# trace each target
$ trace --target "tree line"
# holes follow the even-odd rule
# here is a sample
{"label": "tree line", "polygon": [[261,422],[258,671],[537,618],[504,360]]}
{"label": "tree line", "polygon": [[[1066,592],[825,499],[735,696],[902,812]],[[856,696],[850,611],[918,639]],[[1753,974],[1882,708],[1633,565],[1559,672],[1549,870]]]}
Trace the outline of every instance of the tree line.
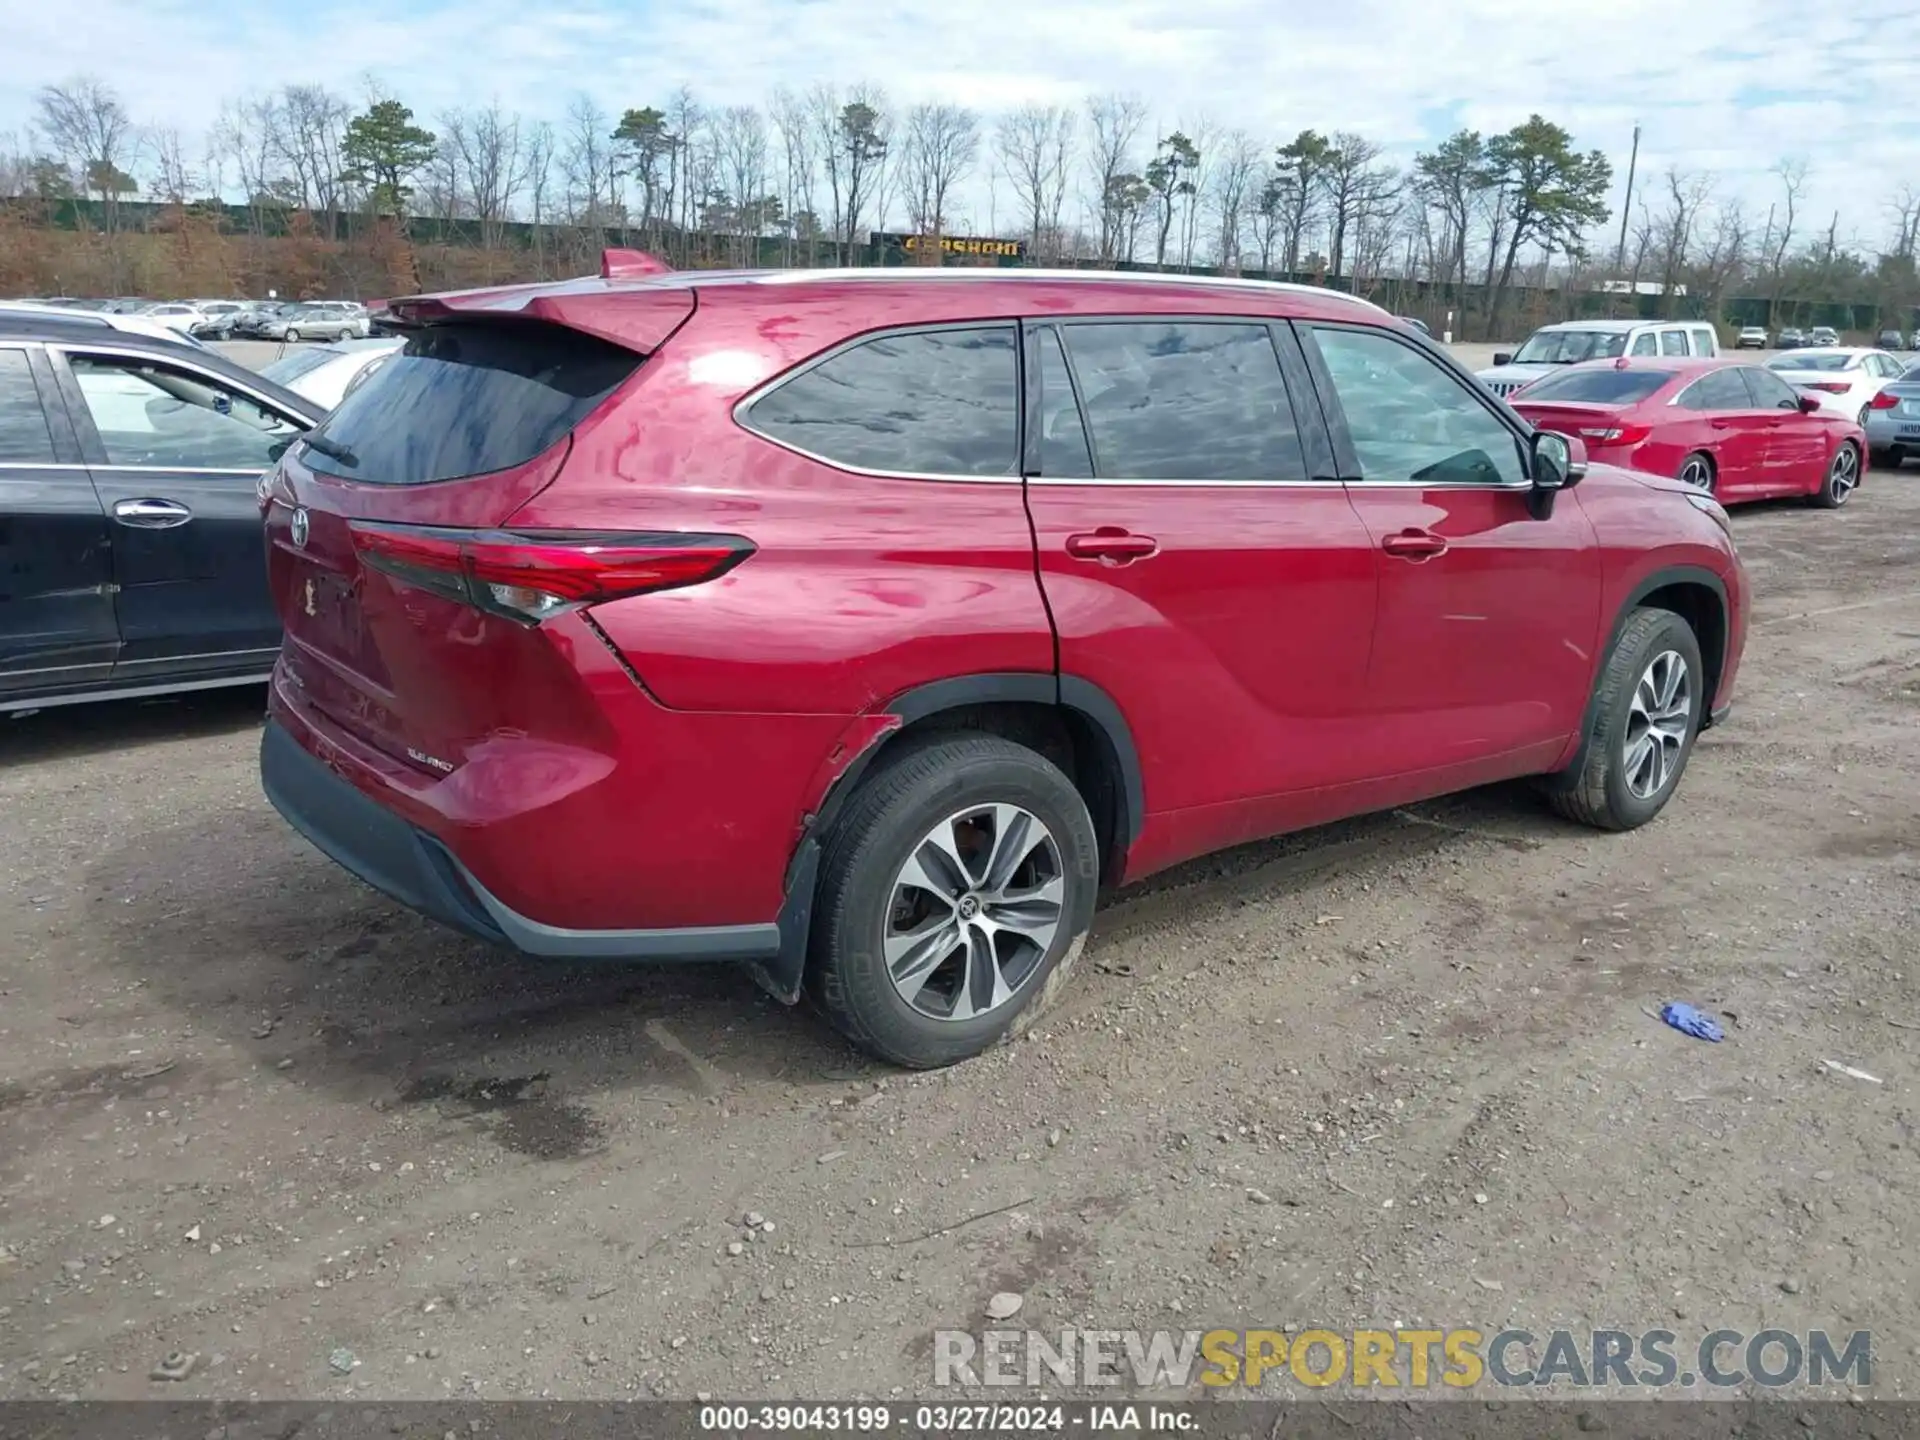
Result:
{"label": "tree line", "polygon": [[1804,213],[1809,161],[1781,159],[1765,216],[1700,172],[1640,175],[1625,223],[1611,211],[1614,163],[1538,113],[1495,135],[1462,129],[1399,166],[1365,135],[1307,129],[1283,142],[1212,124],[1160,125],[1140,97],[1102,94],[1079,106],[1029,104],[992,116],[952,103],[895,104],[877,84],[775,91],[766,105],[707,106],[689,89],[614,114],[583,93],[556,119],[529,117],[490,103],[424,116],[378,89],[355,101],[317,84],[227,100],[205,139],[192,146],[177,128],[139,123],[110,85],[82,76],[38,91],[30,132],[0,143],[0,195],[29,206],[86,198],[111,239],[129,199],[181,207],[241,196],[246,228],[258,237],[281,230],[292,213],[329,241],[423,217],[460,224],[484,251],[528,250],[507,268],[535,276],[567,272],[611,232],[680,264],[759,264],[773,247],[780,264],[860,264],[868,230],[1020,236],[1032,263],[1132,264],[1292,274],[1367,292],[1394,278],[1436,283],[1492,335],[1515,285],[1585,288],[1619,281],[1712,316],[1730,294],[1764,295],[1770,308],[1835,300],[1896,310],[1919,301],[1920,190],[1908,183],[1889,194],[1881,243],[1868,244]]}

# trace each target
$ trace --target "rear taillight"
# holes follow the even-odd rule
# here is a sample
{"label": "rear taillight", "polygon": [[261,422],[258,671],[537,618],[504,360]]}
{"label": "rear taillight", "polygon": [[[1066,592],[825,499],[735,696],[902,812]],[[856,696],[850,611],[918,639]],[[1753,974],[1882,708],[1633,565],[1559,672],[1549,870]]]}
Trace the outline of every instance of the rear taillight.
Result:
{"label": "rear taillight", "polygon": [[1595,445],[1632,445],[1642,443],[1651,433],[1651,427],[1644,425],[1614,425],[1610,426],[1578,428],[1574,433],[1588,443]]}
{"label": "rear taillight", "polygon": [[1890,410],[1896,408],[1900,402],[1898,397],[1884,390],[1875,395],[1869,403],[1869,408],[1876,410]]}
{"label": "rear taillight", "polygon": [[1845,394],[1850,388],[1849,382],[1840,381],[1836,382],[1806,382],[1799,387],[1808,390],[1815,390],[1837,394]]}
{"label": "rear taillight", "polygon": [[748,557],[755,547],[741,536],[661,533],[472,532],[353,522],[350,527],[356,549],[366,565],[419,587],[523,623],[535,624],[566,611],[636,595],[685,587],[716,579]]}

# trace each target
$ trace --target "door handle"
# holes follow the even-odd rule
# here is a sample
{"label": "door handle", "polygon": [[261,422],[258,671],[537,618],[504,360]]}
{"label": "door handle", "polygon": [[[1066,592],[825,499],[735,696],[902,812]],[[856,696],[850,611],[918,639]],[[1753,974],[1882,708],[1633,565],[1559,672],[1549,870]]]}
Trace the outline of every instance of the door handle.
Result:
{"label": "door handle", "polygon": [[124,525],[137,528],[170,528],[184,524],[192,519],[192,512],[187,506],[170,500],[150,498],[117,501],[113,508],[114,518]]}
{"label": "door handle", "polygon": [[1724,430],[1732,428],[1732,421],[1721,418],[1717,418],[1710,421],[1711,428],[1718,430]]}
{"label": "door handle", "polygon": [[1441,536],[1427,530],[1409,529],[1383,538],[1381,548],[1387,554],[1417,562],[1442,554],[1448,549],[1448,542]]}
{"label": "door handle", "polygon": [[1094,560],[1110,564],[1125,564],[1154,555],[1158,549],[1157,541],[1151,537],[1133,534],[1119,527],[1101,526],[1095,532],[1074,534],[1067,537],[1064,548],[1073,558]]}

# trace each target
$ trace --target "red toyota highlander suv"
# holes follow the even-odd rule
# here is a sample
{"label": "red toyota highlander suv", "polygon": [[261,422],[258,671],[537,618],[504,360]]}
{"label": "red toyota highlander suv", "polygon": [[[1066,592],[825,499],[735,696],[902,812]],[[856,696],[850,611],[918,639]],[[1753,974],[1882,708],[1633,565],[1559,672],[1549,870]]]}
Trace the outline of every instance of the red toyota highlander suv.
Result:
{"label": "red toyota highlander suv", "polygon": [[394,301],[408,344],[261,482],[273,586],[286,627],[260,759],[265,792],[296,830],[370,884],[441,921],[533,956],[744,962],[783,1001],[810,995],[844,1034],[892,1062],[935,1067],[976,1053],[1028,1022],[1062,986],[1088,932],[1097,892],[1224,846],[1512,777],[1533,776],[1566,816],[1612,830],[1650,821],[1673,795],[1697,733],[1729,704],[1749,590],[1721,507],[1684,483],[1585,463],[1579,441],[1536,432],[1433,344],[1370,303],[1326,290],[1187,277],[966,270],[655,274],[612,257],[599,278]]}

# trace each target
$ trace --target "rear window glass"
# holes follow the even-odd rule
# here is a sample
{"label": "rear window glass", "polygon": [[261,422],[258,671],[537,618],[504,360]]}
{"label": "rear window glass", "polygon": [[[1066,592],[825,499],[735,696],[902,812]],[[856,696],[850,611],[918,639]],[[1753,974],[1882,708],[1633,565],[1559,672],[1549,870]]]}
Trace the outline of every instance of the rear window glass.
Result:
{"label": "rear window glass", "polygon": [[262,376],[283,386],[320,367],[337,357],[335,352],[316,347],[312,349],[295,350],[265,366],[259,372]]}
{"label": "rear window glass", "polygon": [[1768,361],[1767,369],[1779,371],[1842,371],[1856,366],[1858,362],[1856,357],[1842,353],[1836,354],[1820,354],[1790,353]]}
{"label": "rear window glass", "polygon": [[579,332],[541,324],[455,324],[435,326],[416,334],[363,385],[351,391],[315,433],[321,443],[306,448],[301,459],[317,471],[369,483],[420,484],[485,474],[526,463],[568,434],[640,365],[643,356]]}
{"label": "rear window glass", "polygon": [[1662,371],[1601,369],[1592,371],[1576,370],[1545,376],[1510,398],[1516,403],[1551,401],[1563,403],[1630,404],[1649,398],[1674,377]]}
{"label": "rear window glass", "polygon": [[996,327],[890,334],[859,343],[803,371],[753,402],[742,418],[749,427],[771,439],[848,468],[913,475],[983,477],[1017,475],[1019,403],[1014,329]]}

